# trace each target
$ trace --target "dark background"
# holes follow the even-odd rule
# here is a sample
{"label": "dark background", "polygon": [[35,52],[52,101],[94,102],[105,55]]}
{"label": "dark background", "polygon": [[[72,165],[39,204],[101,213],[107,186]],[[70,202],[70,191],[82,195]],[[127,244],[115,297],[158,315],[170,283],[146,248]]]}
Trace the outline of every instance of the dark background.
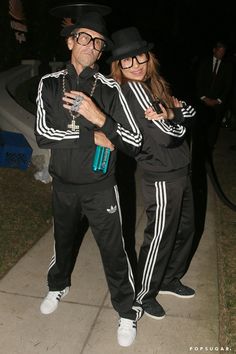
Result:
{"label": "dark background", "polygon": [[[197,59],[211,50],[213,42],[218,39],[223,39],[227,41],[229,46],[228,54],[232,56],[236,47],[236,14],[233,10],[233,1],[226,0],[219,3],[212,0],[170,0],[156,1],[143,0],[142,4],[129,1],[120,0],[114,1],[102,0],[90,2],[103,4],[112,7],[112,13],[106,16],[108,27],[110,33],[125,26],[137,26],[141,32],[144,39],[155,44],[154,52],[156,53],[161,65],[161,71],[164,76],[175,88],[178,94],[186,96],[186,88],[191,80]],[[50,60],[65,61],[70,57],[63,39],[59,35],[62,25],[62,20],[49,14],[51,8],[61,5],[75,3],[80,1],[50,0],[21,0],[26,20],[25,20],[28,30],[26,34],[26,42],[20,44],[16,41],[14,31],[10,28],[9,0],[1,0],[0,9],[0,71],[19,64],[22,59],[39,59],[46,65]],[[100,66],[104,72],[109,71],[103,59]]]}

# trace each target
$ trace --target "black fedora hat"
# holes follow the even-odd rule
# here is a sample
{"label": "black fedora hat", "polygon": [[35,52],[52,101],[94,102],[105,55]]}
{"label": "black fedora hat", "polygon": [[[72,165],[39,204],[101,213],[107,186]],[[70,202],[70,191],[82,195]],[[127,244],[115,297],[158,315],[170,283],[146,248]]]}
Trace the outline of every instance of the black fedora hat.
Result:
{"label": "black fedora hat", "polygon": [[113,61],[120,60],[125,58],[130,57],[143,53],[147,52],[154,47],[154,43],[149,43],[142,38],[139,31],[136,27],[129,27],[122,29],[115,32],[110,36],[113,42],[112,54],[110,58],[108,58],[107,62],[110,63]]}
{"label": "black fedora hat", "polygon": [[64,27],[61,32],[61,36],[65,37],[69,37],[76,29],[82,28],[86,28],[94,31],[100,34],[104,37],[104,39],[106,42],[106,46],[104,50],[109,50],[113,47],[113,43],[112,42],[109,38],[107,32],[106,25],[104,19],[102,15],[96,12],[88,12],[81,16],[81,17],[75,24]]}

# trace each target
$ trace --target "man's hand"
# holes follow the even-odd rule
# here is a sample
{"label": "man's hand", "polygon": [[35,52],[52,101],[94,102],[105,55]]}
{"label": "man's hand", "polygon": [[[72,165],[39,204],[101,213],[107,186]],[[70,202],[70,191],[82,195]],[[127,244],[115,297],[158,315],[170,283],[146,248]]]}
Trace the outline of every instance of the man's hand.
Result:
{"label": "man's hand", "polygon": [[115,147],[111,142],[106,136],[103,132],[97,131],[95,131],[94,134],[94,140],[95,144],[100,146],[108,148],[112,151],[113,151]]}
{"label": "man's hand", "polygon": [[219,105],[219,101],[217,99],[213,99],[206,97],[203,99],[203,101],[205,104],[206,105],[210,107],[215,107],[213,106]]}
{"label": "man's hand", "polygon": [[[81,115],[89,121],[95,125],[100,128],[104,125],[106,118],[105,116],[92,100],[90,97],[79,91],[71,91],[69,92],[65,92],[65,94],[63,98],[62,98],[64,102],[63,107],[74,112],[76,112]],[[80,105],[75,106],[75,100],[79,95],[82,99],[79,104]]]}

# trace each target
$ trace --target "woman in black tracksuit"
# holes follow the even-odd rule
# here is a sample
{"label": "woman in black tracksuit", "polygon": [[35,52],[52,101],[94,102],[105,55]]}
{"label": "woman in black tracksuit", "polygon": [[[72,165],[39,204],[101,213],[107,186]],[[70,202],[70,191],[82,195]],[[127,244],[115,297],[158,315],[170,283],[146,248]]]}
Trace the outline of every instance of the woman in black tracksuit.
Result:
{"label": "woman in black tracksuit", "polygon": [[113,33],[112,37],[114,44],[112,56],[109,60],[112,64],[111,69],[111,76],[121,84],[122,90],[129,104],[132,113],[143,135],[143,143],[141,151],[136,157],[137,162],[142,171],[142,187],[147,217],[147,225],[144,231],[144,240],[139,253],[137,272],[136,299],[142,306],[146,314],[155,319],[160,319],[165,316],[165,312],[161,305],[155,300],[158,293],[165,293],[184,298],[194,297],[195,291],[179,282],[186,270],[186,266],[191,248],[194,232],[194,216],[192,190],[189,173],[190,156],[188,144],[185,139],[186,127],[190,122],[195,113],[193,108],[171,96],[167,83],[159,74],[157,70],[158,61],[150,51],[153,46],[142,39],[136,27],[129,27]]}

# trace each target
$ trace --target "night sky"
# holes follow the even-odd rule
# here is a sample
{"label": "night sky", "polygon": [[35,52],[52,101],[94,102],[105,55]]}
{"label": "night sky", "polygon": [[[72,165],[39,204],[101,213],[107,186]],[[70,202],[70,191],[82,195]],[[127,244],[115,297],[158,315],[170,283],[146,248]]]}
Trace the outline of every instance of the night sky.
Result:
{"label": "night sky", "polygon": [[[91,3],[98,3],[110,6],[112,9],[112,13],[106,16],[110,32],[125,26],[135,25],[147,36],[162,47],[166,47],[177,46],[178,43],[185,48],[194,51],[200,46],[202,48],[207,47],[210,42],[218,37],[225,37],[231,42],[235,42],[236,30],[236,15],[233,9],[233,1],[226,0],[218,2],[213,0],[157,0],[153,1],[147,0],[143,0],[143,4],[137,4],[133,1],[123,0],[112,1],[108,0],[95,1]],[[48,0],[46,3],[51,7],[67,3],[75,3],[78,1]],[[45,0],[40,1],[45,2]]]}
{"label": "night sky", "polygon": [[[153,1],[144,0],[142,4],[127,0],[119,0],[115,1],[105,0],[97,1],[95,0],[91,3],[98,3],[112,7],[112,12],[105,17],[108,25],[108,29],[110,33],[123,27],[130,26],[138,27],[144,39],[155,44],[154,50],[160,62],[162,72],[168,80],[178,86],[178,82],[188,79],[188,71],[196,57],[202,56],[211,50],[213,42],[217,39],[225,39],[229,45],[229,52],[234,53],[236,46],[236,15],[233,9],[233,1],[225,0],[218,4],[212,0],[157,0]],[[46,62],[54,59],[64,61],[70,58],[66,46],[59,34],[61,29],[62,20],[49,14],[49,10],[56,6],[75,3],[79,1],[51,0],[40,0],[36,2],[31,0],[21,0],[24,9],[28,30],[26,43],[15,48],[12,40],[11,52],[17,51],[16,55],[10,53],[10,59],[15,57],[34,58]],[[9,0],[1,0],[0,9],[0,24],[3,31],[0,31],[0,46],[1,52],[9,52],[9,33],[13,33],[9,24],[8,14]],[[5,62],[9,63],[7,53]]]}

